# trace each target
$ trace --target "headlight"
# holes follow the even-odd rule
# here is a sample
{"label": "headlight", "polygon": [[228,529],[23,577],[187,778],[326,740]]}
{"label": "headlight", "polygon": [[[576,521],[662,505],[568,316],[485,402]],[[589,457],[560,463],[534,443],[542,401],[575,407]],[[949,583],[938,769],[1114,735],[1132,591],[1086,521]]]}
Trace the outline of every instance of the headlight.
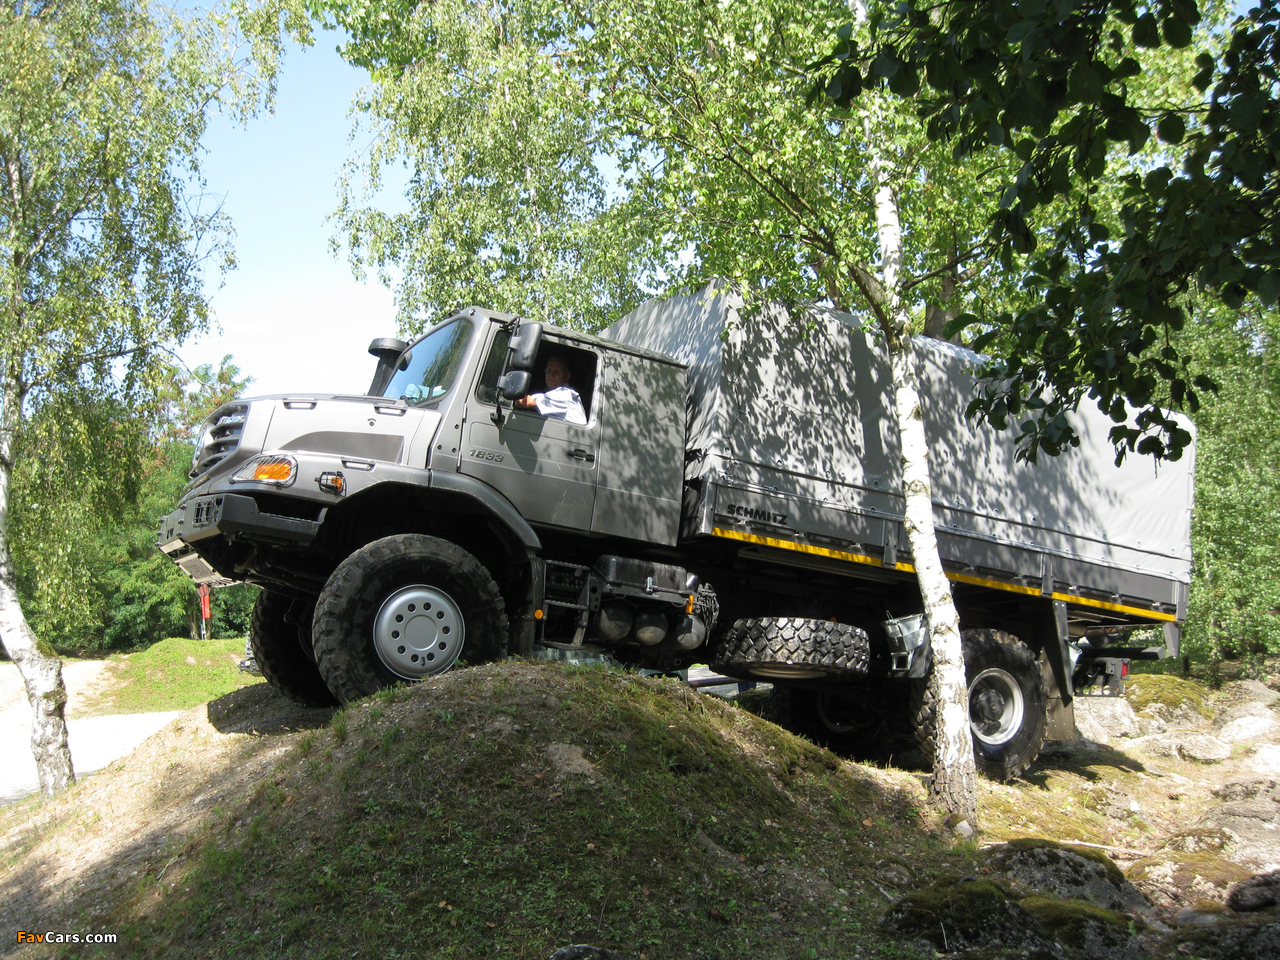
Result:
{"label": "headlight", "polygon": [[256,457],[249,461],[232,476],[231,482],[256,482],[267,483],[282,487],[290,486],[295,480],[297,472],[297,461],[291,456],[277,454]]}

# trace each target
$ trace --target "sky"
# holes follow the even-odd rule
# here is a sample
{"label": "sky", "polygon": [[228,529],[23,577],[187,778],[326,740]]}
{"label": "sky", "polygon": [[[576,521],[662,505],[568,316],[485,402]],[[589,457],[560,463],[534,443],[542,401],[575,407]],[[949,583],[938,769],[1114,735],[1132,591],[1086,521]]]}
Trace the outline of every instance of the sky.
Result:
{"label": "sky", "polygon": [[372,338],[397,334],[392,294],[375,279],[356,280],[343,253],[336,258],[328,246],[335,228],[325,220],[337,208],[337,184],[344,162],[360,145],[347,142],[351,124],[347,114],[354,94],[367,80],[367,73],[347,65],[334,50],[340,35],[318,32],[314,47],[291,47],[285,58],[274,115],[263,115],[242,128],[221,117],[214,118],[205,139],[204,169],[208,191],[221,201],[234,226],[238,268],[225,275],[220,290],[216,273],[207,280],[217,330],[187,342],[178,352],[188,367],[217,362],[230,353],[243,374],[254,378],[247,395],[314,392],[363,393],[370,383],[376,362],[366,351]]}

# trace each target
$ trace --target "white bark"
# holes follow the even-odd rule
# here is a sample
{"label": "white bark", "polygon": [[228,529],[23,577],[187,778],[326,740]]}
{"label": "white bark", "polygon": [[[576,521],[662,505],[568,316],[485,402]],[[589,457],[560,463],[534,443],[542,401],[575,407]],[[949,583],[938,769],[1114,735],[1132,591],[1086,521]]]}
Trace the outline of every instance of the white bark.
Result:
{"label": "white bark", "polygon": [[64,711],[67,697],[58,656],[46,645],[40,643],[23,615],[16,592],[16,578],[8,537],[8,520],[12,483],[14,438],[21,414],[21,394],[13,378],[6,372],[0,397],[0,641],[22,676],[32,714],[31,743],[42,793],[51,795],[69,786],[75,779],[68,745]]}
{"label": "white bark", "polygon": [[[870,158],[883,287],[877,311],[890,354],[896,416],[900,439],[905,510],[904,523],[931,637],[934,664],[929,682],[935,687],[937,708],[931,797],[951,813],[977,826],[976,774],[958,616],[938,550],[932,503],[929,453],[917,380],[908,313],[899,288],[903,248],[899,209],[893,188],[895,169],[881,148],[870,109],[863,108],[863,133]],[[864,0],[853,0],[853,13],[860,24],[867,19]]]}

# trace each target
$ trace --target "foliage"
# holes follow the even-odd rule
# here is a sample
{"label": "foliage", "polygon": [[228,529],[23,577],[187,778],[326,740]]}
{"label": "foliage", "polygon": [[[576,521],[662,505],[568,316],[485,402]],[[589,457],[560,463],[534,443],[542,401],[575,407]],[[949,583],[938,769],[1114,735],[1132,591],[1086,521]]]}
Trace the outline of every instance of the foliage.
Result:
{"label": "foliage", "polygon": [[1195,312],[1180,343],[1196,369],[1213,375],[1220,384],[1219,392],[1205,400],[1195,418],[1198,431],[1196,450],[1197,491],[1192,533],[1194,576],[1185,632],[1185,647],[1191,655],[1212,660],[1266,652],[1280,653],[1280,478],[1275,467],[1280,461],[1280,377],[1277,372],[1280,316],[1252,305],[1237,313],[1220,305]]}
{"label": "foliage", "polygon": [[[782,300],[830,300],[846,308],[864,307],[863,290],[878,258],[860,121],[852,114],[822,118],[804,107],[808,76],[799,68],[822,54],[830,21],[846,9],[835,1],[808,7],[774,0],[709,7],[655,0],[610,5],[608,13],[560,3],[492,4],[463,0],[408,6],[315,0],[311,8],[353,35],[343,55],[373,71],[374,89],[361,105],[380,134],[365,171],[375,184],[384,165],[404,161],[414,173],[410,213],[394,218],[356,207],[349,188],[338,215],[356,262],[405,271],[399,290],[402,322],[465,302],[482,302],[592,328],[622,313],[646,294],[723,276]],[[984,269],[974,243],[972,207],[984,201],[978,178],[954,170],[948,150],[930,147],[917,124],[891,104],[881,115],[885,141],[903,171],[897,197],[912,228],[905,233],[917,307],[942,296],[943,278],[966,280]],[[1015,293],[993,272],[983,278],[996,292]]]}
{"label": "foliage", "polygon": [[[153,404],[156,420],[121,413],[107,423],[142,431],[143,447],[133,454],[139,465],[129,478],[136,491],[127,496],[109,490],[100,503],[92,486],[71,475],[58,484],[65,494],[57,498],[24,497],[13,514],[12,531],[20,595],[28,618],[40,636],[63,649],[132,648],[175,635],[198,635],[198,601],[195,584],[155,545],[155,521],[175,505],[187,480],[191,454],[189,435],[214,408],[240,395],[248,382],[226,356],[215,372],[211,364],[198,367],[188,380],[172,367]],[[239,585],[216,592],[212,604],[211,637],[245,635],[257,589]],[[75,470],[67,461],[38,457],[30,448],[20,447],[17,476],[20,492],[39,482],[51,467]],[[36,418],[25,434],[38,433],[44,419]]]}
{"label": "foliage", "polygon": [[[1001,426],[1023,413],[1021,452],[1031,460],[1078,442],[1065,413],[1087,397],[1112,416],[1119,457],[1127,451],[1177,458],[1191,436],[1162,406],[1195,412],[1213,380],[1191,369],[1175,338],[1186,322],[1186,294],[1199,291],[1236,310],[1251,296],[1270,306],[1280,294],[1276,226],[1277,138],[1280,126],[1275,89],[1280,13],[1274,0],[1263,0],[1225,32],[1225,4],[1208,4],[1206,18],[1193,0],[1028,3],[966,2],[923,3],[912,0],[881,20],[875,42],[859,46],[846,27],[822,77],[837,105],[846,105],[870,85],[915,98],[933,140],[950,142],[959,158],[996,153],[1017,158],[1016,172],[999,179],[1000,205],[988,215],[989,237],[1006,269],[1020,268],[1035,305],[988,319],[1000,356],[971,411]],[[1109,206],[1097,203],[1099,186],[1119,173],[1120,203]],[[1172,59],[1182,67],[1179,87],[1150,82]],[[1127,162],[1154,138],[1159,142],[1160,157],[1138,165]]]}
{"label": "foliage", "polygon": [[460,0],[410,5],[393,1],[385,4],[312,4],[315,12],[352,33],[343,53],[354,64],[370,68],[376,84],[362,105],[377,133],[364,173],[370,194],[379,188],[383,166],[403,162],[414,172],[407,190],[410,211],[392,216],[361,204],[360,171],[353,167],[345,177],[337,219],[347,237],[354,263],[400,270],[398,294],[402,324],[435,321],[448,311],[475,302],[549,321],[599,327],[644,299],[642,277],[652,262],[642,248],[663,234],[636,204],[612,192],[599,157],[610,152],[615,134],[599,121],[598,91],[584,87],[572,62],[572,11],[549,3],[489,5]]}
{"label": "foliage", "polygon": [[[202,282],[205,264],[231,265],[228,224],[201,193],[199,151],[208,113],[217,106],[244,118],[270,99],[281,48],[282,25],[305,37],[310,27],[289,0],[185,14],[139,0],[69,0],[53,3],[20,1],[0,9],[0,282],[0,607],[5,648],[34,649],[35,642],[13,594],[17,584],[47,630],[65,642],[103,621],[104,591],[114,588],[123,602],[137,589],[111,562],[139,550],[137,535],[115,545],[94,532],[137,521],[135,502],[146,482],[158,483],[161,464],[141,465],[159,437],[148,428],[160,411],[157,398],[172,382],[168,350],[209,320]],[[119,615],[128,620],[136,607],[125,601]]]}

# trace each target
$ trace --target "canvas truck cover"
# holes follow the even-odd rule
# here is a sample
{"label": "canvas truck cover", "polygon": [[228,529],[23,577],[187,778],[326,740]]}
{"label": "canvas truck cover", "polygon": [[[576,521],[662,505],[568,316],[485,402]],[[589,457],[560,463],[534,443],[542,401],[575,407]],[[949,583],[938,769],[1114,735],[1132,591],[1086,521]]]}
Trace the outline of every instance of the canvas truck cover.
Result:
{"label": "canvas truck cover", "polygon": [[[726,537],[760,549],[787,550],[910,572],[910,553],[903,528],[900,458],[887,351],[852,315],[812,306],[793,313],[775,302],[744,310],[742,298],[728,288],[713,286],[697,293],[644,304],[603,332],[612,339],[667,354],[688,365],[686,494],[682,537]],[[940,551],[950,579],[1068,601],[1079,612],[1095,611],[1166,622],[1183,619],[1190,573],[1190,526],[1193,490],[1193,453],[1159,464],[1133,455],[1117,468],[1109,440],[1110,419],[1091,407],[1073,416],[1082,441],[1078,447],[1034,465],[1015,461],[1015,431],[997,431],[964,418],[982,357],[946,342],[919,337],[915,342],[933,485],[933,502]]]}

